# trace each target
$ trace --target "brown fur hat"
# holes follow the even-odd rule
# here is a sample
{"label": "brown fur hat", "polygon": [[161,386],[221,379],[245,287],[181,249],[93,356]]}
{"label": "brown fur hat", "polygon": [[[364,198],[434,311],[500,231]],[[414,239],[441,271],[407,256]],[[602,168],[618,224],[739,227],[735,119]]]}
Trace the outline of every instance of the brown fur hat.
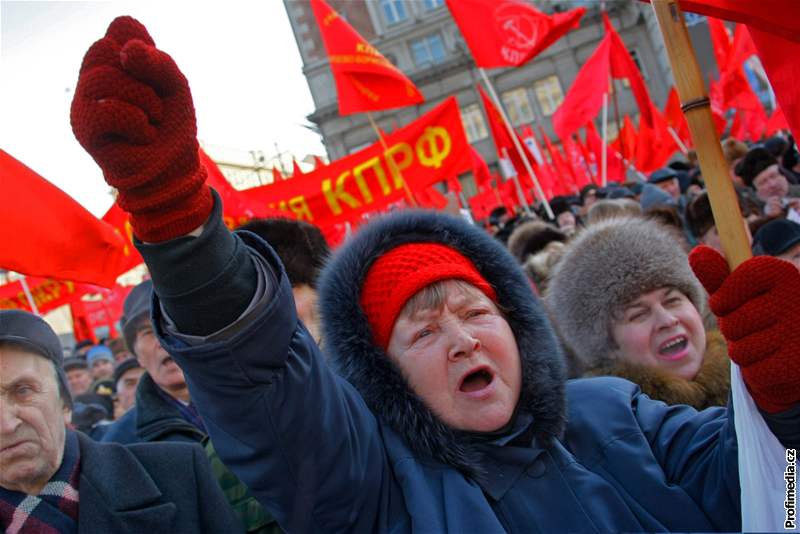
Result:
{"label": "brown fur hat", "polygon": [[571,241],[561,259],[552,271],[545,300],[552,318],[565,343],[587,369],[593,367],[599,359],[607,358],[617,348],[611,336],[611,322],[617,312],[644,293],[664,287],[673,287],[685,294],[702,314],[705,308],[705,293],[689,266],[687,255],[669,229],[654,221],[638,217],[623,217],[599,222],[590,226]]}
{"label": "brown fur hat", "polygon": [[528,221],[515,228],[508,240],[508,248],[511,253],[520,263],[524,263],[530,255],[534,255],[540,252],[550,243],[554,241],[563,242],[567,241],[566,234],[551,224],[540,221]]}

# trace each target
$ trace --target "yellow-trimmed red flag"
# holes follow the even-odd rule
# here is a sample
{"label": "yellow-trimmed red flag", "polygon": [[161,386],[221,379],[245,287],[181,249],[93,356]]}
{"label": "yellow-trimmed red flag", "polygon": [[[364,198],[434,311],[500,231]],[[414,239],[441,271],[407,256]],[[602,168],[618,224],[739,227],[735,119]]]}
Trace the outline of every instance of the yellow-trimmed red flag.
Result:
{"label": "yellow-trimmed red flag", "polygon": [[424,98],[419,89],[398,68],[393,65],[323,0],[310,0],[329,59],[338,95],[339,113],[343,115],[402,107],[423,102]]}

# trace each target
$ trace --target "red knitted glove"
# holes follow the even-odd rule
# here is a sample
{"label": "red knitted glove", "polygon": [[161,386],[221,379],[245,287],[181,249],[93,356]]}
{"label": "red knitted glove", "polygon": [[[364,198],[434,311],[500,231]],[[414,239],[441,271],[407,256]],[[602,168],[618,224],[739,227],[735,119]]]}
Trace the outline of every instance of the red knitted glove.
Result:
{"label": "red knitted glove", "polygon": [[130,214],[134,234],[145,242],[160,242],[189,233],[204,223],[211,212],[213,200],[206,182],[206,170],[199,162],[195,114],[188,83],[170,56],[157,49],[144,26],[131,17],[119,17],[111,23],[104,37],[93,44],[84,57],[71,109],[71,123],[76,138],[102,169],[106,182],[119,191],[118,202],[121,208]]}
{"label": "red knitted glove", "polygon": [[727,340],[729,357],[740,366],[744,381],[758,407],[769,413],[785,411],[800,402],[800,343],[798,336],[800,321],[800,271],[790,263],[770,256],[756,256],[743,263],[731,273],[725,260],[718,252],[708,246],[699,246],[692,251],[689,258],[692,269],[710,296],[709,306],[718,319],[720,329]]}

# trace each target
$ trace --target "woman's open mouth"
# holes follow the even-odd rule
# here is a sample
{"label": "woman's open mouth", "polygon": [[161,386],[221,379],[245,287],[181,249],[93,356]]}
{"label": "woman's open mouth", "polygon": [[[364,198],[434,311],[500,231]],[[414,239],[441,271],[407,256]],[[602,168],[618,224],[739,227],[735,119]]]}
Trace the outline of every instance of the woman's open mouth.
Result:
{"label": "woman's open mouth", "polygon": [[671,361],[677,360],[685,357],[688,353],[688,348],[689,342],[688,337],[684,335],[680,335],[669,339],[660,345],[657,352],[657,356],[661,359]]}
{"label": "woman's open mouth", "polygon": [[482,396],[489,392],[491,386],[494,380],[495,374],[487,367],[480,367],[469,372],[463,377],[459,385],[459,391],[473,397],[478,396]]}

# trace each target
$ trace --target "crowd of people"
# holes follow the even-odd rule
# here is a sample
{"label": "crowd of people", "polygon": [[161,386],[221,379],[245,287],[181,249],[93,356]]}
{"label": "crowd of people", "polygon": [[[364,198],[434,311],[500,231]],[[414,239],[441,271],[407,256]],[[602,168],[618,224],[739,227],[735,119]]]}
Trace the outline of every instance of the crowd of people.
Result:
{"label": "crowd of people", "polygon": [[730,402],[730,361],[739,364],[745,384],[768,428],[786,448],[800,448],[800,360],[795,331],[800,302],[800,160],[793,138],[775,138],[751,145],[728,139],[723,146],[755,257],[729,272],[699,168],[690,156],[633,183],[586,186],[577,196],[552,199],[554,219],[499,208],[478,224],[434,211],[403,210],[370,219],[332,253],[319,229],[306,222],[278,218],[253,221],[233,233],[222,224],[222,204],[199,163],[192,101],[186,78],[137,21],[123,16],[89,49],[82,65],[71,116],[74,133],[118,193],[151,276],[129,292],[120,323],[122,338],[95,344],[80,341],[66,359],[54,331],[40,318],[22,311],[0,310],[0,524],[6,532],[365,532],[736,531],[742,528],[736,430]]}

